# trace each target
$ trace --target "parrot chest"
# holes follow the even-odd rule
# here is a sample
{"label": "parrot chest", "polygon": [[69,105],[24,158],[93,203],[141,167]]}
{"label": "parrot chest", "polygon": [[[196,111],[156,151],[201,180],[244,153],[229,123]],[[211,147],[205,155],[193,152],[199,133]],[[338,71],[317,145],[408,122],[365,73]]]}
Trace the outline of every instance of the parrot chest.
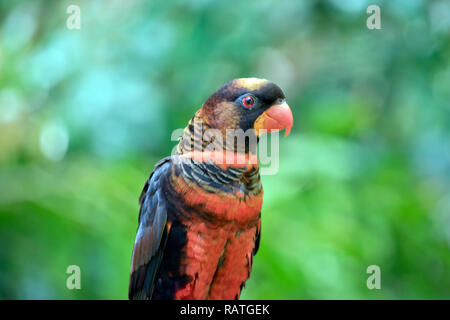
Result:
{"label": "parrot chest", "polygon": [[186,168],[181,175],[182,169],[179,170],[180,174],[177,174],[176,168],[170,182],[179,198],[183,199],[186,208],[188,208],[188,219],[195,213],[202,216],[205,220],[229,222],[233,222],[244,225],[258,218],[260,214],[262,205],[263,191],[259,178],[259,174],[254,176],[258,179],[240,180],[232,180],[227,183],[220,184],[212,182],[208,183],[208,178],[200,175],[195,179],[193,175],[194,170],[188,171]]}
{"label": "parrot chest", "polygon": [[255,245],[255,237],[258,226],[259,220],[245,226],[235,223],[217,226],[199,219],[196,219],[186,223],[186,244],[182,265],[185,273],[191,280],[187,285],[176,293],[176,298],[181,299],[234,299],[239,296],[243,284],[249,276],[251,268],[252,252]]}
{"label": "parrot chest", "polygon": [[242,286],[248,278],[250,273],[255,242],[259,227],[263,193],[257,168],[253,168],[253,174],[244,175],[236,169],[232,170],[237,176],[229,175],[210,165],[200,164],[194,165],[181,162],[173,171],[170,184],[182,203],[175,214],[178,221],[184,226],[185,233],[185,244],[182,250],[180,265],[180,272],[189,280],[185,285],[179,286],[175,293],[175,299],[234,299],[239,296]]}

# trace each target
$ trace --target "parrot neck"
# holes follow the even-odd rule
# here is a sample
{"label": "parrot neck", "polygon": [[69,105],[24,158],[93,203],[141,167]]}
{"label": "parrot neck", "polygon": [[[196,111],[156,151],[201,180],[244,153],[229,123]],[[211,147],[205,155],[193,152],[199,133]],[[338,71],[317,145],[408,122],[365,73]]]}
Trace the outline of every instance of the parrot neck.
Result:
{"label": "parrot neck", "polygon": [[230,193],[238,195],[244,199],[249,195],[257,195],[261,193],[262,187],[258,166],[249,164],[235,165],[223,164],[217,161],[218,154],[191,152],[177,157],[178,163],[177,168],[185,180],[193,182],[208,192],[215,191]]}
{"label": "parrot neck", "polygon": [[197,113],[190,121],[188,125],[184,130],[183,134],[177,147],[177,154],[181,155],[194,152],[209,152],[213,151],[217,152],[221,151],[229,153],[233,153],[239,156],[249,156],[256,155],[257,151],[256,147],[259,140],[253,129],[245,132],[241,129],[232,129],[220,130],[212,127],[207,120]]}
{"label": "parrot neck", "polygon": [[[177,153],[178,157],[181,161],[180,166],[183,172],[184,177],[205,189],[217,188],[227,192],[231,192],[239,194],[259,194],[262,189],[260,178],[258,160],[256,153],[248,150],[239,150],[234,144],[230,146],[218,140],[224,139],[219,130],[212,129],[208,122],[197,114],[189,123],[184,132],[177,147]],[[230,138],[230,136],[224,138]]]}

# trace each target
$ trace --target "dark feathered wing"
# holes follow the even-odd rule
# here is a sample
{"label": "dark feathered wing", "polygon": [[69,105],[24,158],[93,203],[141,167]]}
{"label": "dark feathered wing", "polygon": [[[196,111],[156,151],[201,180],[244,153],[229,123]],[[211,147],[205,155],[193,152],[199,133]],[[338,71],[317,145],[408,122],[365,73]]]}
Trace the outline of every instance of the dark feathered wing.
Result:
{"label": "dark feathered wing", "polygon": [[167,200],[164,195],[162,184],[169,173],[171,165],[170,158],[165,158],[158,163],[145,185],[139,200],[140,205],[139,220],[139,225],[138,229],[132,257],[129,291],[129,299],[151,299],[159,267],[162,259],[165,246],[170,230],[171,225],[167,218]]}

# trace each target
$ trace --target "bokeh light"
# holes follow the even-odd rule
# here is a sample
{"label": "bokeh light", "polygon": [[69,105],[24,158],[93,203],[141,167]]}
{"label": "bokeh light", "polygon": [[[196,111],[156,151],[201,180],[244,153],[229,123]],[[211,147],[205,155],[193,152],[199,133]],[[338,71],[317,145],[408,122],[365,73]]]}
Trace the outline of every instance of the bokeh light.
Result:
{"label": "bokeh light", "polygon": [[[170,154],[176,143],[170,140],[173,130],[184,127],[206,98],[226,81],[239,77],[259,77],[274,80],[284,88],[295,119],[292,135],[280,142],[279,174],[262,177],[264,193],[261,247],[255,259],[252,275],[243,292],[243,299],[449,299],[450,293],[450,13],[448,1],[318,1],[224,1],[186,0],[171,2],[145,1],[75,1],[81,10],[81,30],[66,28],[68,1],[8,1],[0,1],[0,299],[126,299],[131,255],[137,226],[138,196],[156,161]],[[66,267],[74,264],[81,267],[82,290],[66,289]],[[381,7],[382,30],[368,30],[366,7],[375,3]],[[366,267],[379,264],[382,274],[382,290],[368,290]]]}

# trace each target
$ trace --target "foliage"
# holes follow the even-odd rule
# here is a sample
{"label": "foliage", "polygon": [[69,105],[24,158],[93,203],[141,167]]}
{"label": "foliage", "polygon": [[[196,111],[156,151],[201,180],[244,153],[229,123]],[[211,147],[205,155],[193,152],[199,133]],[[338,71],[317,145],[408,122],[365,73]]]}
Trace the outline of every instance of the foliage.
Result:
{"label": "foliage", "polygon": [[[450,297],[450,52],[450,7],[447,1],[375,1],[381,8],[382,30],[368,30],[366,25],[368,1],[229,1],[187,0],[175,2],[149,1],[75,1],[81,8],[81,30],[68,30],[66,25],[68,1],[9,1],[0,2],[0,299],[123,299],[127,297],[129,266],[136,231],[139,193],[155,162],[169,154],[177,142],[169,140],[174,129],[183,128],[204,100],[218,87],[232,78],[254,76],[273,80],[284,87],[295,121],[292,135],[280,142],[280,173],[262,178],[265,190],[261,245],[242,299],[425,299]],[[81,290],[66,289],[66,267],[79,264],[82,273]],[[368,290],[366,268],[373,264],[381,266],[382,290]]]}

